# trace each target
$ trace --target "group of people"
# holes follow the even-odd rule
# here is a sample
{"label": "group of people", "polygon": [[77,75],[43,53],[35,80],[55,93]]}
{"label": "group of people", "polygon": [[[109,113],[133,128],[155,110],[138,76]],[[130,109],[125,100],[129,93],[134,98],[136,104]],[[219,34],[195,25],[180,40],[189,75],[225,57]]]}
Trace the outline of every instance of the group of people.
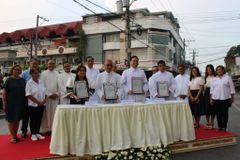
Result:
{"label": "group of people", "polygon": [[226,74],[223,66],[217,66],[216,71],[212,65],[207,65],[204,79],[202,77],[198,68],[196,67],[191,68],[190,76],[185,73],[185,65],[178,65],[178,74],[175,78],[171,72],[166,71],[166,63],[162,60],[159,61],[157,66],[153,66],[153,74],[148,80],[143,69],[138,68],[139,60],[137,56],[130,57],[130,68],[123,71],[122,75],[116,73],[116,64],[111,60],[106,60],[104,64],[104,71],[100,73],[98,69],[94,68],[94,58],[89,55],[86,59],[86,66],[82,65],[78,66],[74,73],[71,70],[71,64],[64,61],[63,66],[64,71],[60,74],[54,70],[55,64],[54,60],[49,60],[47,66],[47,70],[40,73],[38,66],[38,61],[33,58],[29,64],[29,69],[21,73],[21,67],[18,65],[14,65],[11,70],[11,75],[6,81],[3,86],[3,109],[6,113],[10,132],[12,136],[11,143],[17,143],[19,140],[17,133],[19,126],[19,121],[22,120],[22,137],[26,139],[29,120],[30,120],[31,139],[34,141],[41,140],[45,138],[41,133],[51,133],[54,114],[58,104],[85,104],[86,102],[105,103],[117,103],[122,101],[143,102],[149,100],[159,102],[167,100],[179,100],[188,102],[190,106],[195,122],[195,127],[199,128],[200,116],[206,115],[207,124],[206,128],[213,129],[215,114],[217,117],[219,131],[226,131],[228,118],[228,109],[234,101],[235,90],[231,77]]}

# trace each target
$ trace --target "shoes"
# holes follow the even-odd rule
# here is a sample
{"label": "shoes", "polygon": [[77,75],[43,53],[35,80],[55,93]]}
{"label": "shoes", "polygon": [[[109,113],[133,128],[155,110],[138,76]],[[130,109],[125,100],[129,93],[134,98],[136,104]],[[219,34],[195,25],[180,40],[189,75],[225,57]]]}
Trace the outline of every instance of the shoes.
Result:
{"label": "shoes", "polygon": [[40,134],[36,134],[36,137],[41,140],[44,140],[46,138]]}
{"label": "shoes", "polygon": [[22,133],[22,136],[21,137],[25,139],[27,138],[27,134],[26,133]]}
{"label": "shoes", "polygon": [[226,128],[219,128],[218,131],[221,132],[226,132]]}
{"label": "shoes", "polygon": [[37,136],[33,134],[31,137],[32,142],[33,141],[37,141],[38,139],[38,137]]}

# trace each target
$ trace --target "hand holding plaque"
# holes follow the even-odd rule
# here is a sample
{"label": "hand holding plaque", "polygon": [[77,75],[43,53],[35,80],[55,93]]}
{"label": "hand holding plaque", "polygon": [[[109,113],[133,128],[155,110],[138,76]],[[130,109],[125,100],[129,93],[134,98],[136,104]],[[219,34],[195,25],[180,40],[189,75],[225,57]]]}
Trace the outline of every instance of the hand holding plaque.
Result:
{"label": "hand holding plaque", "polygon": [[144,94],[143,89],[144,80],[143,77],[132,77],[132,93],[135,94]]}
{"label": "hand holding plaque", "polygon": [[117,98],[115,85],[112,83],[105,83],[103,84],[104,94],[105,100],[116,100]]}
{"label": "hand holding plaque", "polygon": [[158,93],[158,97],[161,98],[166,98],[170,96],[169,91],[169,90],[167,82],[163,81],[159,81],[161,82],[157,82]]}
{"label": "hand holding plaque", "polygon": [[88,90],[87,86],[86,81],[76,81],[75,84],[75,89],[77,96],[81,99],[90,97],[89,96]]}

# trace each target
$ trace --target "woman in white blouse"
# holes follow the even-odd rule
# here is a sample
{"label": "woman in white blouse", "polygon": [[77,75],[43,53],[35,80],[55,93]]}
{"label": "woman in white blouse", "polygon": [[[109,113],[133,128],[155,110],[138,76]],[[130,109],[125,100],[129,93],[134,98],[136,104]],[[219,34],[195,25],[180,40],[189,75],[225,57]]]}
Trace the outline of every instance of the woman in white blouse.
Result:
{"label": "woman in white blouse", "polygon": [[204,82],[203,78],[202,78],[198,67],[193,67],[191,70],[190,80],[189,89],[189,102],[192,113],[195,119],[195,125],[194,123],[195,128],[197,128],[201,125],[199,125],[200,120],[200,116],[204,114],[203,98],[203,94]]}
{"label": "woman in white blouse", "polygon": [[216,109],[217,118],[219,130],[221,132],[226,132],[227,125],[228,119],[228,112],[229,108],[234,101],[234,97],[235,91],[234,85],[232,80],[229,76],[225,74],[225,68],[222,66],[218,66],[216,69],[217,75],[214,79],[212,83],[210,91],[211,97],[211,102],[214,106]]}
{"label": "woman in white blouse", "polygon": [[44,139],[46,138],[39,133],[39,132],[45,106],[46,100],[46,89],[43,83],[39,79],[40,75],[38,70],[36,69],[31,69],[30,72],[30,74],[32,78],[27,82],[26,87],[26,96],[28,99],[29,113],[30,121],[31,139],[32,141],[36,141],[39,139],[41,140]]}
{"label": "woman in white blouse", "polygon": [[216,114],[215,108],[210,102],[210,88],[213,80],[215,76],[215,73],[214,66],[210,64],[206,66],[205,73],[205,88],[204,97],[205,103],[204,103],[206,114],[206,118],[207,124],[206,128],[209,129],[213,129],[214,123],[215,114]]}

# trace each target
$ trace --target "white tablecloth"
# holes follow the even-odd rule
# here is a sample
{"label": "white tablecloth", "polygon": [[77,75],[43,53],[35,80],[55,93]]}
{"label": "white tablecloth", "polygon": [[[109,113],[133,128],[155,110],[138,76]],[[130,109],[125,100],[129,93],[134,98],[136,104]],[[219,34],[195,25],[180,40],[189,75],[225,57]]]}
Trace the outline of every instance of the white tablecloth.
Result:
{"label": "white tablecloth", "polygon": [[192,116],[187,102],[167,101],[169,102],[141,104],[127,104],[101,105],[92,107],[88,106],[74,105],[59,105],[56,111],[53,124],[50,148],[50,153],[62,155],[73,154],[80,156],[87,154],[94,155],[113,150],[127,149],[133,147],[158,146],[162,144],[166,146],[180,140],[187,141],[195,140],[195,135]]}

